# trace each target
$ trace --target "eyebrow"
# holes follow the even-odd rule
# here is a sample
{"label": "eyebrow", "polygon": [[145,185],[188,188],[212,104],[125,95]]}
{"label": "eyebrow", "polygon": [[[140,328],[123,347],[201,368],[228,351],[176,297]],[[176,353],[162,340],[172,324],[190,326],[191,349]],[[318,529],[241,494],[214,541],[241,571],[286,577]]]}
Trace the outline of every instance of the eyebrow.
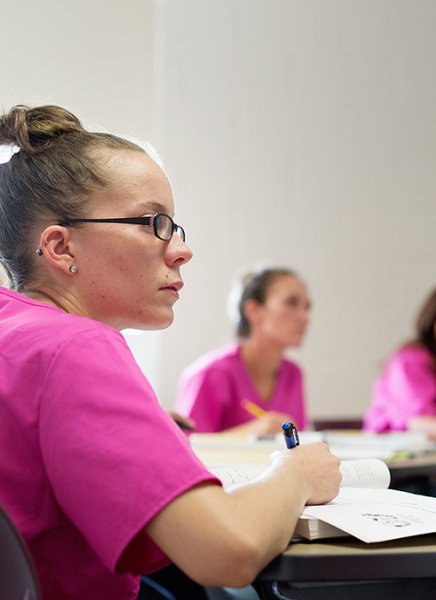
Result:
{"label": "eyebrow", "polygon": [[140,211],[142,214],[151,213],[162,213],[167,214],[167,208],[162,204],[158,202],[153,201],[151,202],[144,202],[143,204],[139,203],[136,207],[132,207],[136,212]]}

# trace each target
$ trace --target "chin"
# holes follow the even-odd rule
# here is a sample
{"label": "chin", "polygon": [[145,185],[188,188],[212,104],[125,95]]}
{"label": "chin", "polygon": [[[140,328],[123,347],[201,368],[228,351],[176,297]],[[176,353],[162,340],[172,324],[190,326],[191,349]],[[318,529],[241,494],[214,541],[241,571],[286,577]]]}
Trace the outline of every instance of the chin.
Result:
{"label": "chin", "polygon": [[130,324],[123,328],[142,330],[147,330],[151,331],[156,330],[162,330],[168,328],[172,323],[174,319],[173,311],[164,315],[144,315],[144,317],[136,322]]}
{"label": "chin", "polygon": [[302,338],[295,339],[295,338],[293,339],[288,341],[287,345],[285,346],[288,348],[298,348],[302,346],[303,340]]}
{"label": "chin", "polygon": [[170,321],[166,322],[166,323],[156,327],[155,329],[166,329],[172,324],[173,320],[172,318]]}
{"label": "chin", "polygon": [[150,329],[157,330],[162,330],[167,328],[172,324],[174,320],[174,315],[172,310],[171,313],[166,315],[161,318],[156,320],[154,324],[146,328]]}

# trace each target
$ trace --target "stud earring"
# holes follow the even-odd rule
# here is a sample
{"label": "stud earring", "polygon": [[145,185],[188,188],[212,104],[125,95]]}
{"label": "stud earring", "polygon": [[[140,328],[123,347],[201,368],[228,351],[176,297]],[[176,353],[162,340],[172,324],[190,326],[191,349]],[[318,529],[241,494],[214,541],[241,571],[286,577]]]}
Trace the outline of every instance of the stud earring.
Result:
{"label": "stud earring", "polygon": [[77,272],[77,266],[73,264],[69,268],[70,273],[74,274],[75,273]]}
{"label": "stud earring", "polygon": [[36,248],[36,253],[38,256],[42,256],[43,254],[41,246],[39,245],[37,249]]}

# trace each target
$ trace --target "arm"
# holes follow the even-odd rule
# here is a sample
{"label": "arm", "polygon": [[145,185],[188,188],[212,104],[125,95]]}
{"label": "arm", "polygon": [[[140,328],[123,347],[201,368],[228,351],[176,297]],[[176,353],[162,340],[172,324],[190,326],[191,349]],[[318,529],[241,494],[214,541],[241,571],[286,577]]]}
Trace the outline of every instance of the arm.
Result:
{"label": "arm", "polygon": [[[249,580],[289,542],[300,508],[308,498],[323,501],[335,495],[339,477],[338,462],[322,444],[300,448],[276,457],[270,470],[258,482],[229,494],[218,487],[213,477],[193,454],[185,437],[162,409],[121,336],[108,329],[93,325],[88,333],[69,337],[50,362],[50,376],[40,406],[40,437],[45,466],[58,504],[108,568],[137,573],[149,572],[163,561],[162,551],[197,581],[214,584],[241,584]],[[85,354],[87,368],[82,368]]]}
{"label": "arm", "polygon": [[193,488],[180,496],[164,508],[133,541],[124,552],[119,565],[120,570],[139,572],[143,571],[141,558],[144,540],[147,533],[170,559],[192,578],[203,585],[218,586],[241,586],[250,583],[259,571],[289,544],[299,514],[306,502],[320,503],[328,501],[337,495],[341,477],[339,471],[339,459],[332,455],[325,444],[318,443],[274,454],[269,470],[256,480],[225,493],[220,487],[207,483]]}

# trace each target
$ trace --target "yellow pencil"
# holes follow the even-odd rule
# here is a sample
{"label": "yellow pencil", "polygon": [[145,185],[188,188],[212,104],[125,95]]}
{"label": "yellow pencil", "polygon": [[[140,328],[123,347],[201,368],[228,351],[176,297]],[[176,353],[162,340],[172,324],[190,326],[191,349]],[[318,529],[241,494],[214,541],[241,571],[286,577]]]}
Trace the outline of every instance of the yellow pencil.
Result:
{"label": "yellow pencil", "polygon": [[242,408],[243,408],[251,415],[257,418],[259,418],[265,415],[266,413],[267,412],[256,404],[248,400],[243,400],[241,403]]}

